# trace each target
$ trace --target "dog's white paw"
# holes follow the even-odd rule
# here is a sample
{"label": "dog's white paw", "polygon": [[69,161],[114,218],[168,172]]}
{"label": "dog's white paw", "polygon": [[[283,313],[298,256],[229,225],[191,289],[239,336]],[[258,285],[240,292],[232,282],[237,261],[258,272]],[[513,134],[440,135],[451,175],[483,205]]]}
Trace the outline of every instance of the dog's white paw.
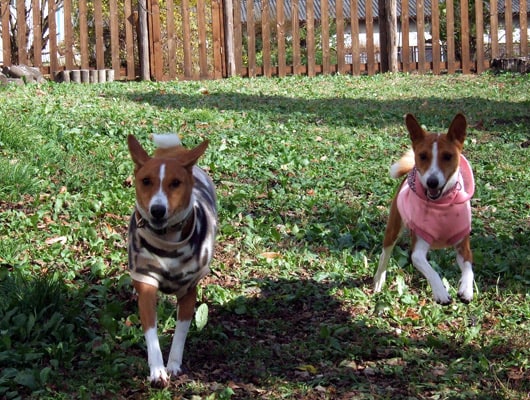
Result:
{"label": "dog's white paw", "polygon": [[170,378],[166,370],[163,366],[159,366],[161,367],[151,367],[149,380],[150,380],[152,386],[155,387],[165,387],[169,385]]}
{"label": "dog's white paw", "polygon": [[173,376],[178,376],[182,371],[180,363],[174,362],[168,362],[167,368],[166,368],[168,373]]}
{"label": "dog's white paw", "polygon": [[432,287],[434,300],[439,304],[443,305],[447,305],[451,304],[452,300],[452,299],[444,285],[440,282],[439,286],[435,288],[434,286]]}
{"label": "dog's white paw", "polygon": [[471,302],[473,298],[473,278],[471,275],[471,278],[464,279],[464,277],[461,279],[458,294],[458,296],[462,302],[467,303]]}

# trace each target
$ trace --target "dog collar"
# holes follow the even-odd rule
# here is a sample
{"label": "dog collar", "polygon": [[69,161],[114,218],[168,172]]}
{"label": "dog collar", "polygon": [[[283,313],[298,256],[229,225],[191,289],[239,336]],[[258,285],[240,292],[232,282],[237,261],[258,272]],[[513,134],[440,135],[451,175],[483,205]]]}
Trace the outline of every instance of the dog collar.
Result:
{"label": "dog collar", "polygon": [[191,220],[195,218],[195,207],[193,207],[192,211],[182,220],[173,225],[166,227],[162,229],[157,229],[150,225],[141,215],[136,208],[135,213],[136,224],[139,229],[143,229],[144,228],[148,229],[154,233],[158,235],[162,235],[173,232],[178,232],[182,230],[187,223]]}

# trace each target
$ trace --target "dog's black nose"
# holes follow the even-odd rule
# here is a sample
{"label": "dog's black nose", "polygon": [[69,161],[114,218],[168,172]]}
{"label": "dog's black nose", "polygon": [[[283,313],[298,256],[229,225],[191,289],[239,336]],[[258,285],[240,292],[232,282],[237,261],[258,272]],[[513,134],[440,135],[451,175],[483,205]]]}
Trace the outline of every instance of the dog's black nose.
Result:
{"label": "dog's black nose", "polygon": [[434,176],[430,176],[427,180],[427,184],[428,188],[433,189],[437,188],[439,184],[438,178]]}
{"label": "dog's black nose", "polygon": [[166,207],[163,205],[152,205],[150,208],[150,212],[152,216],[156,219],[161,219],[165,216],[166,212]]}

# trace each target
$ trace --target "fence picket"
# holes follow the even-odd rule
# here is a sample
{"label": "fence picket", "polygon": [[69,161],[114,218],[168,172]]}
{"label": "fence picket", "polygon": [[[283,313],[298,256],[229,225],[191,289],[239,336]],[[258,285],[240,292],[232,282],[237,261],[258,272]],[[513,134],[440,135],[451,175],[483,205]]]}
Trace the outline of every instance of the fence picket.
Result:
{"label": "fence picket", "polygon": [[461,52],[462,72],[465,74],[470,73],[471,69],[470,64],[470,34],[469,19],[468,4],[468,0],[460,0],[460,6],[461,28]]}
{"label": "fence picket", "polygon": [[[176,0],[147,0],[149,57],[148,76],[142,71],[142,77],[150,76],[157,80],[180,79],[216,79],[233,75],[249,76],[285,76],[289,74],[304,74],[308,75],[344,73],[373,75],[381,70],[379,59],[377,4],[369,0],[212,0],[180,0],[180,8]],[[41,0],[0,0],[1,61],[4,66],[16,63],[33,65],[52,76],[65,69],[102,70],[111,68],[116,79],[136,79],[140,71],[139,0],[68,0],[50,2],[41,10]],[[398,0],[402,12],[398,14],[400,69],[405,72],[453,73],[460,69],[464,73],[481,72],[487,69],[492,58],[528,56],[528,0],[490,0],[486,2],[463,0],[446,0],[442,3],[423,0]],[[46,13],[47,25],[41,27],[42,13]],[[13,24],[29,16],[26,24]],[[425,39],[428,32],[431,36],[432,44]],[[442,16],[438,6],[446,8]],[[418,41],[411,42],[415,32]]]}
{"label": "fence picket", "polygon": [[528,56],[528,15],[527,2],[523,0],[520,3],[520,14],[519,12],[520,30],[521,34],[520,39],[520,54],[523,58]]}

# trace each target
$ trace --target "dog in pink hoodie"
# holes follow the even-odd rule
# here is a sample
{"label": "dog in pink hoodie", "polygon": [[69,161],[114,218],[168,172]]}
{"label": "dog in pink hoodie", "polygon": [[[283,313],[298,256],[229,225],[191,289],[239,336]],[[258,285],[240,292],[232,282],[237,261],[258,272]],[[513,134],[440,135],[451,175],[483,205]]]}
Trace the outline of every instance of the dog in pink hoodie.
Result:
{"label": "dog in pink hoodie", "polygon": [[381,290],[386,278],[386,268],[394,246],[404,227],[410,230],[412,245],[412,263],[427,279],[432,289],[435,301],[441,304],[450,304],[451,298],[440,277],[428,263],[427,254],[431,248],[438,249],[452,246],[456,249],[457,259],[462,275],[457,296],[464,302],[471,302],[473,295],[473,284],[472,255],[469,238],[471,230],[471,210],[470,201],[474,192],[474,179],[470,164],[462,154],[463,145],[466,135],[467,122],[463,114],[456,114],[446,134],[429,133],[424,130],[412,114],[408,114],[405,119],[412,143],[412,149],[391,167],[391,175],[397,177],[408,175],[403,181],[392,204],[383,243],[383,249],[374,281],[375,293]]}

